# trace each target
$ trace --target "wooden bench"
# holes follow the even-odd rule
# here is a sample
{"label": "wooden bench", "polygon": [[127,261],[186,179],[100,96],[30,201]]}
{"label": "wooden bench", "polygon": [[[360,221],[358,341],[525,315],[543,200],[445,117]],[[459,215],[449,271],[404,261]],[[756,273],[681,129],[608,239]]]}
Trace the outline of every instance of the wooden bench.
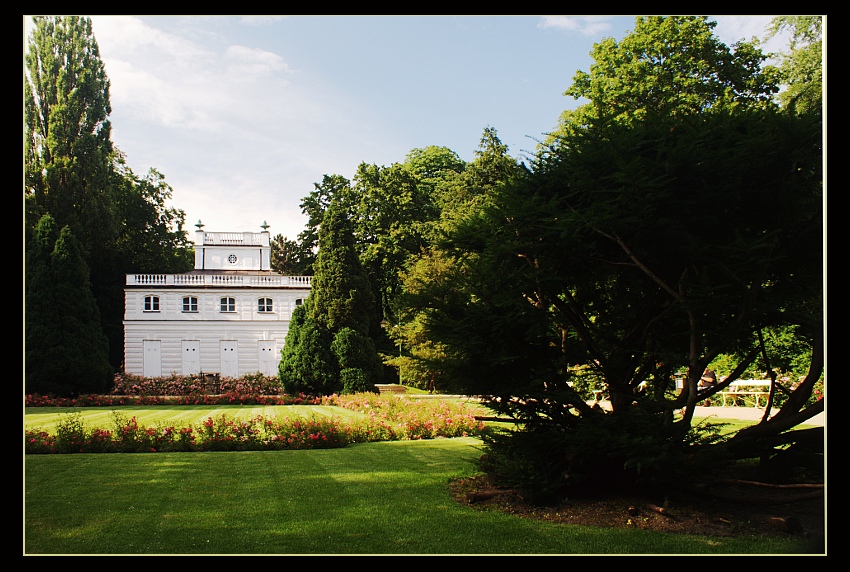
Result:
{"label": "wooden bench", "polygon": [[760,398],[764,397],[766,407],[771,384],[771,380],[739,380],[732,382],[726,390],[719,392],[719,394],[722,398],[722,405],[726,406],[727,402],[727,398],[731,398],[731,406],[737,406],[737,397],[754,396],[754,407],[760,407]]}
{"label": "wooden bench", "polygon": [[380,394],[406,394],[406,387],[402,385],[396,384],[378,384],[374,385],[378,388]]}

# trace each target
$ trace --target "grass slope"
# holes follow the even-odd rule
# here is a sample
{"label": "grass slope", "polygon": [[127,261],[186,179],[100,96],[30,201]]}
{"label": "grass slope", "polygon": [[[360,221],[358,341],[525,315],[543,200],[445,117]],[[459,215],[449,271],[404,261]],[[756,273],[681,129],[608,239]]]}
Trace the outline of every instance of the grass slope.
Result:
{"label": "grass slope", "polygon": [[772,554],[797,552],[793,542],[775,539],[717,538],[554,524],[460,506],[451,498],[447,484],[452,478],[473,474],[480,441],[470,438],[361,444],[332,450],[255,452],[39,455],[25,456],[24,554],[702,554]]}

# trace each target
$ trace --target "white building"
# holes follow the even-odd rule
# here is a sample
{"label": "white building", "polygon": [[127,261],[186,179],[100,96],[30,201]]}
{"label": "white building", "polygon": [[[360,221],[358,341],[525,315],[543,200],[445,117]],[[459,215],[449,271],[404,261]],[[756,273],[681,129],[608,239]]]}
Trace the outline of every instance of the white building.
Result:
{"label": "white building", "polygon": [[275,377],[292,311],[309,295],[311,280],[310,276],[282,276],[271,271],[270,235],[264,222],[262,232],[205,232],[199,220],[195,237],[195,270],[180,274],[132,274],[126,276],[124,326],[124,368],[127,373],[149,377],[166,376],[172,374],[218,374],[223,377],[237,377],[258,372]]}

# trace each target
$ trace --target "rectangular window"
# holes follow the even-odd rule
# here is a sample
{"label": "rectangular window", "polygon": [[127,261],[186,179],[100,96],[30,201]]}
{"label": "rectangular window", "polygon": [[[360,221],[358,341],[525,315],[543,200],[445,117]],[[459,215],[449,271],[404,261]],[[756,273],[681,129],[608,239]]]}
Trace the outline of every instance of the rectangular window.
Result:
{"label": "rectangular window", "polygon": [[303,299],[298,298],[300,299],[295,299],[295,306],[299,306],[303,304]]}
{"label": "rectangular window", "polygon": [[231,297],[222,297],[220,301],[220,312],[235,312],[235,298]]}
{"label": "rectangular window", "polygon": [[258,312],[263,313],[269,313],[273,312],[273,306],[271,298],[258,298]]}
{"label": "rectangular window", "polygon": [[198,312],[198,301],[197,297],[191,296],[187,296],[182,299],[182,312]]}
{"label": "rectangular window", "polygon": [[159,296],[144,296],[144,311],[149,312],[157,312],[160,310],[159,303]]}

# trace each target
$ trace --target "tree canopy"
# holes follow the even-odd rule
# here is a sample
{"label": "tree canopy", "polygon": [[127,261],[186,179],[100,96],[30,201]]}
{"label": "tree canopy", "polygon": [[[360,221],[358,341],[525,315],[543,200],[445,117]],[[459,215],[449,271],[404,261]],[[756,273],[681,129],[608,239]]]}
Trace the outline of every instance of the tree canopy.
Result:
{"label": "tree canopy", "polygon": [[444,369],[446,345],[431,337],[426,328],[430,307],[419,307],[414,300],[420,299],[424,292],[440,292],[436,299],[442,303],[444,293],[453,291],[457,284],[452,274],[456,266],[449,252],[454,247],[446,239],[466,217],[472,216],[492,200],[498,187],[521,175],[524,169],[508,152],[507,146],[502,143],[495,129],[490,127],[484,129],[474,160],[460,170],[442,170],[443,176],[434,186],[434,202],[440,215],[429,223],[426,235],[430,238],[424,248],[408,257],[399,273],[400,289],[392,302],[393,327],[388,332],[393,341],[408,349],[408,355],[388,356],[387,363],[405,371],[405,383],[433,390],[449,388],[449,380]]}
{"label": "tree canopy", "polygon": [[594,60],[589,72],[578,71],[565,95],[587,99],[595,117],[623,121],[645,119],[649,116],[688,115],[709,109],[732,106],[761,107],[771,104],[773,95],[778,91],[776,74],[771,67],[761,67],[767,56],[751,43],[740,42],[731,47],[726,46],[712,33],[717,24],[706,17],[676,16],[636,17],[634,30],[619,43],[610,37],[596,44],[591,54]]}

